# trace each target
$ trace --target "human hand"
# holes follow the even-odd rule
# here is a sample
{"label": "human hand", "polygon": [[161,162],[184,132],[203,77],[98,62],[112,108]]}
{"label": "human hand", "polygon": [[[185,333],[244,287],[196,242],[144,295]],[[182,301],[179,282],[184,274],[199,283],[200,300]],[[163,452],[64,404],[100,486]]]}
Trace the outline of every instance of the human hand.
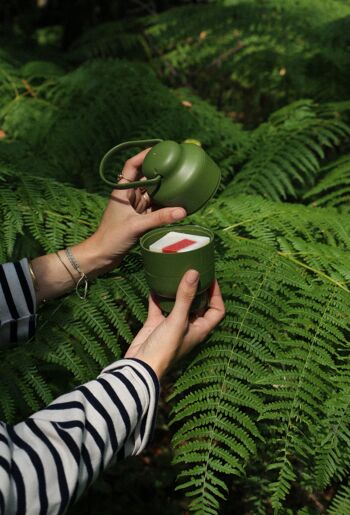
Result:
{"label": "human hand", "polygon": [[[90,278],[109,271],[116,267],[121,261],[124,255],[137,241],[140,235],[153,228],[180,220],[186,216],[186,211],[182,208],[168,208],[153,210],[151,206],[150,198],[139,189],[116,190],[113,191],[98,228],[94,234],[79,244],[72,246],[72,252],[82,271]],[[71,290],[80,278],[80,274],[73,268],[62,251],[59,258],[64,262],[65,266],[59,265],[57,257],[54,253],[39,257],[31,261],[33,270],[37,279],[37,289],[36,294],[37,302],[57,297]],[[146,149],[133,157],[126,162],[122,172],[123,176],[132,181],[139,178],[142,163],[147,153],[150,149]],[[120,182],[129,182],[123,178]]]}
{"label": "human hand", "polygon": [[[85,273],[91,277],[111,270],[120,264],[125,254],[136,242],[143,233],[153,228],[179,221],[186,216],[186,211],[180,207],[166,208],[155,210],[151,207],[151,201],[147,193],[142,193],[141,188],[122,190],[113,190],[97,231],[89,238],[83,242],[73,247],[73,252]],[[121,174],[127,179],[122,178],[119,182],[124,183],[140,179],[141,166],[150,147],[127,160]]]}
{"label": "human hand", "polygon": [[199,276],[198,272],[190,269],[183,277],[178,288],[175,305],[168,317],[164,316],[152,297],[150,295],[148,317],[144,325],[131,344],[124,358],[137,358],[149,364],[160,380],[172,361],[183,356],[205,339],[210,332],[223,318],[225,314],[225,308],[218,283],[215,280],[210,297],[209,308],[203,315],[191,320],[189,313],[191,305],[197,291]]}

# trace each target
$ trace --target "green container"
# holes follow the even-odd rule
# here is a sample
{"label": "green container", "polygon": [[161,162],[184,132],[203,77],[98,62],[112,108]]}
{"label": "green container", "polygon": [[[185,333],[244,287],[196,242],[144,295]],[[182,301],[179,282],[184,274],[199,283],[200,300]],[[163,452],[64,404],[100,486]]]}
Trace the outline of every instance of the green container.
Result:
{"label": "green container", "polygon": [[[184,207],[188,215],[194,213],[204,206],[215,193],[220,183],[221,173],[219,168],[201,146],[193,140],[186,141],[180,144],[174,141],[168,140],[163,141],[158,140],[144,140],[124,142],[109,150],[102,159],[100,165],[100,175],[103,181],[117,189],[127,189],[141,187],[147,191],[153,202],[158,207],[170,207],[175,206]],[[124,183],[116,183],[105,178],[105,173],[107,162],[123,149],[137,146],[146,147],[154,145],[145,157],[142,168],[145,179]]]}
{"label": "green container", "polygon": [[[187,140],[180,144],[174,141],[168,140],[153,139],[123,142],[109,150],[102,158],[99,170],[102,180],[117,189],[127,189],[140,187],[147,191],[152,200],[152,204],[158,207],[170,207],[174,206],[185,207],[188,216],[204,206],[215,193],[220,183],[221,173],[219,168],[201,146],[199,142],[194,140]],[[191,312],[199,312],[207,306],[209,297],[209,289],[215,277],[214,266],[214,236],[212,232],[205,228],[193,225],[159,228],[149,232],[142,237],[140,241],[144,264],[146,279],[152,291],[158,298],[161,308],[166,312],[170,312],[174,304],[178,285],[185,272],[190,269],[197,269],[200,274],[200,281],[197,295],[192,305]],[[107,162],[123,149],[135,147],[153,147],[147,154],[142,165],[143,180],[116,182],[108,180],[105,176]],[[149,246],[170,231],[176,231],[199,235],[209,236],[210,242],[207,246],[191,251],[173,254],[163,254],[149,251]]]}
{"label": "green container", "polygon": [[[197,293],[191,307],[191,313],[199,312],[207,307],[209,298],[210,288],[215,278],[214,255],[214,234],[209,229],[195,225],[182,225],[172,226],[158,228],[150,231],[140,238],[140,242],[146,279],[151,290],[156,297],[162,310],[169,313],[174,305],[177,289],[180,281],[185,272],[190,269],[196,269],[200,274],[200,278]],[[208,245],[195,250],[179,253],[162,253],[150,251],[149,246],[170,231],[179,232],[209,237],[210,241]]]}

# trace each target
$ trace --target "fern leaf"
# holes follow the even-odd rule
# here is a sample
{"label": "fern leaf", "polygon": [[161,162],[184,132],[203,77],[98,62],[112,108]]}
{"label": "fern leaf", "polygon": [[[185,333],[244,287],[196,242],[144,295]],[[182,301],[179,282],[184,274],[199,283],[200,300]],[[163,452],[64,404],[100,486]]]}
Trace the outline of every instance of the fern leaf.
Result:
{"label": "fern leaf", "polygon": [[331,514],[338,515],[343,515],[350,512],[350,488],[349,483],[340,487],[333,500],[331,504],[329,509]]}

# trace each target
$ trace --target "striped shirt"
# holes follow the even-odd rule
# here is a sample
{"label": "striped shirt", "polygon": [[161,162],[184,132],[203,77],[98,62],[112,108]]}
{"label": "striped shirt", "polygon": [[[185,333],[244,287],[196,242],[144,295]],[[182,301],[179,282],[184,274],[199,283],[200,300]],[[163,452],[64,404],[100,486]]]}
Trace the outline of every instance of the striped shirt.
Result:
{"label": "striped shirt", "polygon": [[6,344],[12,344],[21,341],[25,341],[34,334],[36,319],[36,298],[33,285],[30,274],[27,259],[25,258],[18,262],[0,265],[0,347]]}
{"label": "striped shirt", "polygon": [[[21,422],[12,426],[0,421],[0,514],[62,514],[73,503],[107,466],[127,456],[139,454],[145,447],[153,431],[159,394],[159,383],[156,374],[146,363],[136,359],[122,359],[105,368],[97,378],[56,399],[50,405]],[[33,333],[35,322],[35,296],[26,259],[17,263],[0,265],[0,343],[5,344],[27,338]]]}

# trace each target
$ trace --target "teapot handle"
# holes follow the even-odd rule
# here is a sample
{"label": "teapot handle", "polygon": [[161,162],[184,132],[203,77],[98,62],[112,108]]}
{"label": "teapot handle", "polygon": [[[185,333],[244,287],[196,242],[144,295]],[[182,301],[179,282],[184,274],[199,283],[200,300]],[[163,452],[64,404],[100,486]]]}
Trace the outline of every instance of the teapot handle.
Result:
{"label": "teapot handle", "polygon": [[135,188],[139,186],[143,186],[154,185],[160,182],[162,176],[158,175],[151,179],[145,180],[141,180],[119,184],[106,179],[105,174],[105,169],[106,161],[113,155],[121,150],[121,149],[128,148],[135,146],[139,146],[146,147],[160,142],[164,140],[158,139],[149,139],[151,140],[146,140],[130,141],[119,144],[108,151],[103,157],[100,163],[99,170],[99,174],[102,180],[107,184],[114,187],[116,189],[126,189]]}

